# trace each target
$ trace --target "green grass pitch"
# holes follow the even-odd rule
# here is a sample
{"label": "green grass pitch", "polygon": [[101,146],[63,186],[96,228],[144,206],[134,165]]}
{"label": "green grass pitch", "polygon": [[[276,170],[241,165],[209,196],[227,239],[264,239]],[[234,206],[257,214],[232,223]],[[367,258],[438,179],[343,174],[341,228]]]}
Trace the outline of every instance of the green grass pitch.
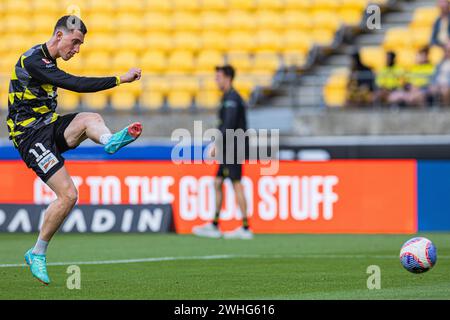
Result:
{"label": "green grass pitch", "polygon": [[[34,244],[36,234],[0,234],[0,299],[212,299],[428,299],[450,299],[450,233],[428,233],[419,235],[430,238],[436,244],[438,257],[436,266],[425,274],[412,274],[403,269],[398,258],[401,245],[413,235],[258,235],[252,240],[205,239],[187,235],[156,234],[58,234],[50,244],[48,255],[49,271],[52,282],[47,288],[33,278],[28,268],[23,266],[23,253]],[[66,282],[69,276],[67,269],[71,263],[80,265],[81,273],[81,289],[68,290]],[[378,265],[381,271],[381,290],[368,290],[367,285],[368,275],[367,268],[371,265]]]}

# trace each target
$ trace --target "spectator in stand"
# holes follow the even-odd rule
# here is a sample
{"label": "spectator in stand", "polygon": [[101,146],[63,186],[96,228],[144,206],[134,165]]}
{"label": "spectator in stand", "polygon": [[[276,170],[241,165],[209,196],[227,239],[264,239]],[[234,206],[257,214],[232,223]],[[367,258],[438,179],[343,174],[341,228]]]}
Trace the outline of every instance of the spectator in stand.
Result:
{"label": "spectator in stand", "polygon": [[434,73],[430,90],[433,95],[438,101],[440,105],[446,106],[450,106],[450,41],[446,43],[445,51],[445,55],[443,59],[437,67],[435,73]]}
{"label": "spectator in stand", "polygon": [[360,59],[360,55],[358,51],[352,54],[352,61],[350,78],[348,90],[348,95],[347,100],[349,106],[366,106],[370,105],[373,101],[374,94],[375,88],[375,78],[374,74],[371,69],[362,63]]}
{"label": "spectator in stand", "polygon": [[406,74],[405,79],[406,82],[403,88],[397,90],[391,93],[388,99],[390,104],[401,106],[417,106],[424,107],[428,101],[431,105],[431,95],[429,87],[435,69],[429,58],[429,47],[422,48],[417,54],[416,62]]}
{"label": "spectator in stand", "polygon": [[389,98],[391,94],[397,90],[402,88],[404,83],[404,70],[400,67],[396,65],[396,54],[391,51],[386,53],[387,57],[386,62],[386,66],[379,71],[376,76],[376,84],[377,88],[375,94],[375,100],[377,103],[386,104],[389,102]]}
{"label": "spectator in stand", "polygon": [[450,8],[448,0],[438,0],[437,5],[440,9],[440,15],[435,22],[433,26],[431,41],[431,45],[436,45],[444,48],[449,39],[450,31]]}

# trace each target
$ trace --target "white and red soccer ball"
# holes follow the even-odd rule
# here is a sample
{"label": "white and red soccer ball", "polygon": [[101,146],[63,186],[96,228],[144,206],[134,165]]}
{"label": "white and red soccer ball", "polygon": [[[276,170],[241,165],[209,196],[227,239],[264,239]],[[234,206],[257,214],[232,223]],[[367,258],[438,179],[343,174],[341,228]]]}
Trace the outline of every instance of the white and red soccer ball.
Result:
{"label": "white and red soccer ball", "polygon": [[410,272],[415,273],[421,273],[425,272],[429,270],[435,265],[437,258],[436,252],[436,248],[432,242],[428,239],[423,237],[416,237],[411,239],[404,243],[401,249],[400,254],[400,260],[403,267]]}

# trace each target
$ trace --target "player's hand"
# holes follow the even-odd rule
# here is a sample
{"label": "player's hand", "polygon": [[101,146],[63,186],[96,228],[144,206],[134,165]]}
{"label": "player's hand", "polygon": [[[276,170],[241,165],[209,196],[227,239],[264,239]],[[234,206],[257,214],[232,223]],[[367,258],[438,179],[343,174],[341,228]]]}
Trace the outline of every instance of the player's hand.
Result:
{"label": "player's hand", "polygon": [[140,79],[141,77],[141,69],[137,68],[131,68],[126,74],[120,77],[121,84],[122,83],[129,83]]}

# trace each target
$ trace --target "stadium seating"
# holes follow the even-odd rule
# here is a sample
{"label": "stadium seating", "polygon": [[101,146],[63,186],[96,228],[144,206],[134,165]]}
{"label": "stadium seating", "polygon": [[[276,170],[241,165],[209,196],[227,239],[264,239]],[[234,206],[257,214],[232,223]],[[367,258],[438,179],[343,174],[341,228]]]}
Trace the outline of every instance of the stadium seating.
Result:
{"label": "stadium seating", "polygon": [[[403,27],[397,27],[387,30],[381,46],[367,46],[360,49],[361,61],[376,72],[386,65],[386,51],[392,51],[396,53],[396,61],[398,65],[407,70],[413,66],[415,62],[417,52],[423,47],[428,46],[431,38],[432,26],[439,14],[439,8],[434,7],[419,7],[415,9],[412,19],[409,24]],[[345,77],[345,73],[341,70],[335,70],[329,77],[323,89],[325,104],[329,106],[345,106],[346,87],[343,87]],[[431,62],[436,65],[440,62],[444,55],[442,48],[434,46],[430,48],[429,57]],[[343,5],[350,6],[354,4],[362,7],[365,0],[361,0],[361,2],[350,0],[341,0]],[[386,1],[380,0],[376,3],[382,3]],[[347,21],[348,25],[352,23]]]}
{"label": "stadium seating", "polygon": [[[215,65],[225,62],[233,63],[237,70],[237,80],[244,84],[245,96],[249,97],[253,87],[271,84],[274,73],[283,66],[298,67],[304,64],[309,51],[316,45],[330,46],[342,22],[352,25],[357,24],[361,19],[368,0],[181,0],[156,1],[136,0],[80,0],[75,2],[67,0],[60,1],[46,0],[3,0],[0,5],[0,41],[9,45],[0,47],[0,77],[9,77],[13,65],[21,53],[36,43],[43,42],[50,37],[54,23],[59,16],[68,13],[79,14],[86,23],[89,31],[79,56],[67,63],[61,63],[60,67],[72,73],[95,76],[124,73],[130,66],[140,66],[143,70],[143,77],[158,77],[168,83],[176,76],[191,77],[193,83],[199,83],[201,77],[213,76]],[[143,84],[141,91],[123,86],[116,92],[103,93],[96,96],[91,94],[75,95],[63,93],[61,106],[69,110],[75,109],[79,104],[86,104],[86,108],[97,110],[110,106],[114,109],[133,109],[137,101],[142,110],[155,110],[166,104],[177,109],[189,108],[193,101],[198,107],[211,108],[218,101],[219,95],[216,88],[207,91],[178,89],[174,92],[163,90],[150,93],[146,90],[154,85]],[[420,16],[416,25],[421,27],[429,20]]]}

